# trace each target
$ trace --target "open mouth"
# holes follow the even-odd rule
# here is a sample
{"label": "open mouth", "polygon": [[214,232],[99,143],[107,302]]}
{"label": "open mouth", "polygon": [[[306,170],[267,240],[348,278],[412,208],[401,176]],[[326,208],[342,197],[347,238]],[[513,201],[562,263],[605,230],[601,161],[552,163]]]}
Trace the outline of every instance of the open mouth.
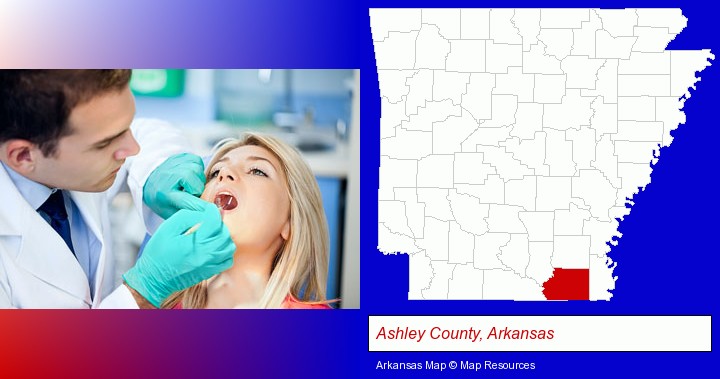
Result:
{"label": "open mouth", "polygon": [[228,211],[236,208],[238,204],[237,199],[231,194],[226,192],[222,192],[215,195],[214,204],[220,209]]}

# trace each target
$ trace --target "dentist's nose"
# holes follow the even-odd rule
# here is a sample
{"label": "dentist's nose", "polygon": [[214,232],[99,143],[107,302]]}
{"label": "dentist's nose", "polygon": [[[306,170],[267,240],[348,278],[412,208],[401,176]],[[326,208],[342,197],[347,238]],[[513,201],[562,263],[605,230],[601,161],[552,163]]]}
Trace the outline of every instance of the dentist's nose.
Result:
{"label": "dentist's nose", "polygon": [[136,155],[140,151],[140,147],[138,143],[135,139],[133,135],[128,131],[125,135],[121,137],[121,144],[118,149],[114,153],[114,158],[120,162],[128,157]]}

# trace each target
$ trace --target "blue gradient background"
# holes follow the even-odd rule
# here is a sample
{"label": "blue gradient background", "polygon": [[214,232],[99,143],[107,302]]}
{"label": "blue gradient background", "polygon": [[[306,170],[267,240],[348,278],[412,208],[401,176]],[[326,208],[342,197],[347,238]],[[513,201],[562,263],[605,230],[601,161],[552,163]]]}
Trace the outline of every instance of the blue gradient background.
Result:
{"label": "blue gradient background", "polygon": [[[293,311],[0,311],[0,377],[252,377],[275,378],[300,377],[532,377],[705,377],[716,371],[717,353],[368,353],[368,314],[713,314],[718,312],[718,247],[716,235],[719,209],[715,159],[720,132],[713,112],[717,110],[719,81],[718,63],[704,71],[698,89],[686,103],[687,123],[674,132],[675,141],[663,150],[647,190],[636,196],[632,213],[622,222],[620,243],[611,254],[619,263],[617,289],[611,302],[533,302],[407,301],[408,259],[405,255],[385,256],[377,252],[377,204],[380,102],[368,13],[368,7],[606,7],[681,7],[689,25],[669,47],[673,49],[711,48],[716,55],[720,52],[720,40],[716,36],[718,5],[684,1],[579,2],[361,1],[321,1],[310,3],[266,1],[261,4],[228,4],[216,0],[176,2],[172,1],[67,1],[46,4],[36,1],[0,1],[0,67],[34,68],[45,67],[222,68],[362,68],[361,201],[365,205],[361,218],[361,310],[317,312]],[[516,361],[536,362],[535,371],[432,372],[375,371],[377,361],[423,361],[427,360]]]}

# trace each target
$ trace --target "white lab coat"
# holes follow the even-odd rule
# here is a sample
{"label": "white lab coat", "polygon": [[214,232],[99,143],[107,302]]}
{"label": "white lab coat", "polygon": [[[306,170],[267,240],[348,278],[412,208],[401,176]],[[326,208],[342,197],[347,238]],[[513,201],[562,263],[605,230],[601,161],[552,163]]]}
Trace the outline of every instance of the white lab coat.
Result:
{"label": "white lab coat", "polygon": [[138,308],[127,287],[114,282],[115,275],[112,242],[113,233],[110,229],[109,203],[126,181],[137,209],[141,213],[149,231],[154,231],[162,220],[142,204],[142,188],[149,174],[168,157],[177,153],[187,151],[189,145],[184,137],[178,131],[162,121],[137,119],[130,128],[141,147],[139,155],[128,158],[118,174],[115,183],[108,191],[97,193],[69,191],[71,197],[81,213],[89,229],[102,244],[95,279],[95,299],[91,298],[87,277],[63,240],[41,216],[26,202],[5,171],[0,166],[0,308]]}

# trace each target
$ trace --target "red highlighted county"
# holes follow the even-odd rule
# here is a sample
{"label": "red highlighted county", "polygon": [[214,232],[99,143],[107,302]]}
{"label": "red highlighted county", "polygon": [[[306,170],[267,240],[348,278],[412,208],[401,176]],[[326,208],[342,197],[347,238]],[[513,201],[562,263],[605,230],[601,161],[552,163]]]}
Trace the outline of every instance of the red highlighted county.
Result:
{"label": "red highlighted county", "polygon": [[589,300],[589,269],[572,269],[554,268],[553,276],[543,284],[544,289],[543,293],[547,300]]}

